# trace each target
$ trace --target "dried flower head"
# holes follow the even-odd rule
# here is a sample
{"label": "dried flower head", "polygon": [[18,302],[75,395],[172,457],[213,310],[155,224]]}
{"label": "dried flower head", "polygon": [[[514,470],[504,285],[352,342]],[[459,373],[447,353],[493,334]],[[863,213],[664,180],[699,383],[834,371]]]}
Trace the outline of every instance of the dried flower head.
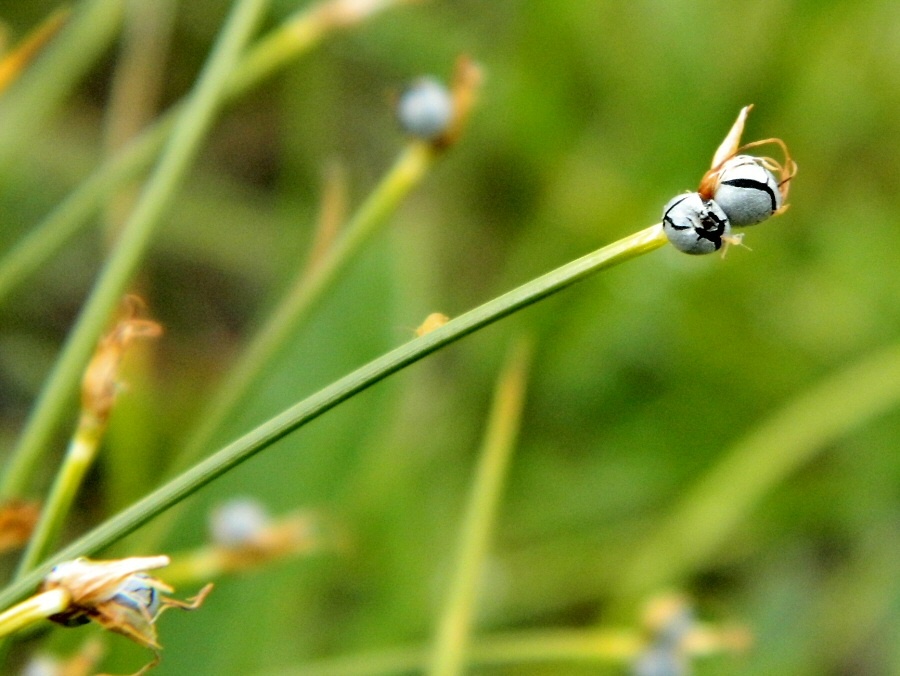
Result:
{"label": "dried flower head", "polygon": [[137,557],[108,561],[93,561],[81,558],[59,564],[47,575],[40,592],[62,590],[68,593],[70,600],[66,609],[48,617],[53,621],[68,627],[77,626],[93,621],[110,631],[121,634],[154,652],[154,660],[137,673],[142,673],[158,663],[160,647],[154,622],[164,610],[172,607],[190,610],[198,608],[212,588],[211,584],[206,586],[193,598],[183,601],[162,595],[173,592],[173,588],[144,572],[169,565],[169,556]]}
{"label": "dried flower head", "polygon": [[28,543],[40,513],[39,506],[35,503],[18,500],[10,500],[0,506],[0,553],[19,548]]}
{"label": "dried flower head", "polygon": [[776,175],[777,187],[780,194],[779,207],[775,211],[776,215],[786,210],[788,206],[787,201],[790,184],[797,171],[797,164],[793,160],[784,141],[779,138],[770,138],[739,145],[747,117],[754,106],[749,105],[742,108],[734,124],[714,155],[711,166],[701,180],[698,191],[704,199],[713,199],[721,182],[723,174],[731,165],[732,161],[749,149],[769,145],[778,145],[783,155],[783,162],[779,162],[769,157],[754,157],[761,167]]}
{"label": "dried flower head", "polygon": [[477,63],[467,56],[463,55],[458,58],[456,62],[450,89],[453,105],[453,115],[447,130],[435,142],[436,147],[446,147],[452,145],[459,139],[470,116],[483,80],[483,72]]}
{"label": "dried flower head", "polygon": [[221,505],[212,512],[210,520],[210,530],[222,571],[233,571],[257,566],[265,562],[308,552],[319,544],[317,518],[309,512],[298,512],[282,516],[276,519],[271,518],[262,505],[253,499],[237,498]]}
{"label": "dried flower head", "polygon": [[118,379],[121,362],[128,347],[136,339],[158,337],[162,332],[162,327],[156,322],[138,317],[144,310],[144,303],[135,296],[127,296],[124,303],[124,315],[110,332],[100,340],[82,381],[82,410],[100,422],[106,422],[121,386]]}

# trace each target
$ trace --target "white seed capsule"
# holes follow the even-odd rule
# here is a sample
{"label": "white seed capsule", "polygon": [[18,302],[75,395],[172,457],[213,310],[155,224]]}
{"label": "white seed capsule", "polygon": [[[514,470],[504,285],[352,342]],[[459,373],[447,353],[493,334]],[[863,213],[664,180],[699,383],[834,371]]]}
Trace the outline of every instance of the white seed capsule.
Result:
{"label": "white seed capsule", "polygon": [[269,523],[269,517],[264,507],[257,501],[247,498],[237,498],[229,501],[217,507],[212,513],[210,519],[211,538],[215,544],[228,548],[237,548],[253,542],[258,535]]}
{"label": "white seed capsule", "polygon": [[411,135],[427,140],[435,140],[447,131],[452,120],[454,107],[451,95],[445,86],[435,79],[426,77],[418,79],[402,92],[397,103],[397,117],[403,129]]}
{"label": "white seed capsule", "polygon": [[725,213],[714,200],[704,200],[697,192],[678,195],[665,205],[662,218],[664,231],[671,243],[680,251],[690,254],[708,254],[720,249],[724,238],[728,236],[731,230],[729,220]]}
{"label": "white seed capsule", "polygon": [[782,198],[776,178],[762,163],[759,158],[746,155],[738,155],[727,161],[719,172],[718,182],[713,198],[726,214],[733,226],[746,226],[758,223],[768,218],[782,206]]}

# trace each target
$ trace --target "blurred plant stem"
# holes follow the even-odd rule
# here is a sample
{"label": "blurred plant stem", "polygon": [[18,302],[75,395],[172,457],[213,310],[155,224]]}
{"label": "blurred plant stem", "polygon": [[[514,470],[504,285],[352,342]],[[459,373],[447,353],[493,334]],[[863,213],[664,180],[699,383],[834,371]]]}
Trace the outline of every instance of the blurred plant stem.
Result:
{"label": "blurred plant stem", "polygon": [[[310,259],[308,267],[301,269],[286,293],[263,327],[259,330],[225,380],[216,388],[211,400],[201,413],[182,450],[171,465],[174,471],[181,471],[198,459],[214,440],[216,434],[230,417],[265,368],[286,342],[309,318],[312,311],[332,287],[346,266],[387,220],[413,188],[420,183],[441,151],[427,142],[411,141],[402,151],[394,164],[352,217],[343,233],[319,256]],[[176,515],[172,514],[155,522],[140,543],[141,547],[150,551],[158,546]]]}
{"label": "blurred plant stem", "polygon": [[105,422],[101,422],[92,416],[82,414],[75,433],[70,442],[60,468],[55,477],[47,499],[42,507],[41,516],[19,564],[16,577],[20,577],[33,567],[44,557],[58,535],[85,475],[94,462],[105,430]]}
{"label": "blurred plant stem", "polygon": [[680,582],[685,575],[700,568],[757,506],[764,496],[848,431],[897,406],[900,401],[900,346],[895,345],[869,356],[866,360],[828,378],[816,387],[799,395],[736,445],[669,510],[660,527],[636,551],[630,564],[623,567],[623,579],[609,588],[627,603],[659,588]]}
{"label": "blurred plant stem", "polygon": [[[335,284],[340,274],[361,250],[384,225],[403,200],[424,178],[436,160],[459,140],[481,84],[480,69],[466,57],[461,57],[456,64],[453,88],[456,101],[453,111],[453,137],[428,140],[411,139],[392,166],[350,219],[344,231],[336,235],[343,212],[343,189],[336,174],[323,193],[321,214],[306,266],[299,269],[287,292],[221,385],[203,413],[197,417],[198,424],[188,436],[185,446],[172,465],[174,471],[183,470],[209,450],[222,426],[233,414],[259,377],[293,334],[309,320],[312,312]],[[157,548],[175,516],[173,512],[156,522],[140,544],[149,551]]]}
{"label": "blurred plant stem", "polygon": [[497,384],[487,429],[459,537],[459,548],[453,568],[454,573],[441,616],[428,672],[432,676],[453,676],[462,672],[465,665],[479,584],[485,571],[485,560],[510,461],[520,427],[525,398],[527,372],[531,354],[531,345],[521,340],[511,351]]}
{"label": "blurred plant stem", "polygon": [[124,314],[117,324],[98,343],[81,383],[81,410],[76,429],[42,509],[39,519],[17,570],[16,577],[20,577],[41,560],[52,546],[68,515],[75,497],[96,457],[105,434],[110,416],[122,386],[119,376],[126,351],[135,340],[155,338],[162,334],[161,325],[138,316],[144,307],[133,297],[128,297],[123,305]]}
{"label": "blurred plant stem", "polygon": [[[176,4],[174,0],[157,0],[151,3],[140,0],[128,0],[122,37],[114,67],[104,121],[104,155],[109,157],[120,151],[150,123],[156,113],[162,92],[170,43],[175,24]],[[131,210],[138,193],[138,185],[126,184],[106,204],[105,239],[108,248],[112,247],[128,214]]]}
{"label": "blurred plant stem", "polygon": [[234,367],[199,421],[199,425],[190,436],[183,452],[172,465],[180,470],[189,462],[195,460],[252,384],[255,377],[284,344],[285,340],[309,318],[311,312],[337,280],[338,276],[398,207],[402,201],[423,179],[440,153],[428,143],[413,141],[403,149],[393,165],[351,218],[345,229],[320,257],[310,260],[308,267],[301,269],[285,295],[268,320],[251,342],[238,364]]}
{"label": "blurred plant stem", "polygon": [[25,491],[34,469],[71,402],[89,358],[99,337],[141,261],[150,239],[195,156],[220,106],[230,73],[234,70],[240,53],[266,7],[266,0],[243,0],[236,4],[208,60],[177,121],[156,169],[146,185],[99,277],[34,407],[5,473],[0,491],[3,497],[17,496]]}
{"label": "blurred plant stem", "polygon": [[205,459],[55,554],[38,568],[0,593],[0,608],[18,601],[39,583],[43,576],[55,563],[77,557],[90,555],[122,538],[215,479],[293,431],[394,373],[459,339],[580,281],[599,271],[657,249],[668,242],[660,224],[656,224],[560,267],[474,309],[372,361],[284,411]]}
{"label": "blurred plant stem", "polygon": [[[108,159],[87,178],[53,211],[38,224],[15,246],[0,259],[0,304],[19,285],[62,247],[117,190],[139,176],[151,163],[171,133],[185,102],[175,105],[120,151]],[[327,0],[314,6],[298,11],[256,43],[242,58],[234,71],[229,75],[224,94],[224,101],[234,101],[253,87],[306,52],[334,30],[352,25],[367,18],[370,14],[339,12],[332,8],[348,4],[346,0]],[[372,14],[409,0],[386,0],[380,3],[370,3],[368,10]]]}
{"label": "blurred plant stem", "polygon": [[[467,652],[465,666],[510,665],[586,662],[597,664],[621,664],[633,659],[644,645],[644,640],[639,631],[628,629],[572,630],[538,630],[515,632],[475,639]],[[423,647],[376,651],[309,662],[299,667],[265,672],[265,676],[378,676],[423,671],[432,651]]]}
{"label": "blurred plant stem", "polygon": [[120,27],[124,8],[123,0],[91,0],[79,3],[60,32],[45,49],[44,53],[22,74],[20,79],[4,93],[0,107],[0,175],[5,174],[52,114],[114,40]]}
{"label": "blurred plant stem", "polygon": [[19,78],[65,24],[71,15],[71,8],[64,7],[54,11],[27,35],[12,49],[5,52],[0,47],[0,94]]}

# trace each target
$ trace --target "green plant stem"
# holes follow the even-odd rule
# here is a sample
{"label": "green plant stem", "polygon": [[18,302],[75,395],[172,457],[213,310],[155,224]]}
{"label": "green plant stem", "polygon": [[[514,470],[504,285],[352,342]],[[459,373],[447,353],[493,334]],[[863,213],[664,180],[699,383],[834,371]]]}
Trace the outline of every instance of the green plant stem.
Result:
{"label": "green plant stem", "polygon": [[900,346],[894,345],[833,376],[799,396],[754,430],[726,454],[724,458],[703,477],[669,513],[662,525],[636,552],[632,563],[623,568],[626,573],[621,584],[613,585],[612,590],[627,600],[640,597],[672,583],[707,560],[742,521],[746,520],[766,494],[848,431],[897,405],[900,400]]}
{"label": "green plant stem", "polygon": [[20,80],[13,84],[0,105],[0,173],[4,173],[33,139],[38,131],[85,74],[113,41],[120,27],[124,10],[123,0],[91,0],[79,4],[59,34],[50,43],[34,64],[24,72]]}
{"label": "green plant stem", "polygon": [[411,142],[402,152],[392,167],[360,207],[337,240],[318,261],[314,261],[309,269],[301,272],[267,322],[250,343],[240,361],[232,370],[215,397],[200,418],[201,424],[193,431],[182,453],[174,464],[175,469],[182,469],[200,455],[249,389],[258,375],[284,345],[285,341],[309,318],[312,311],[334,285],[340,273],[386,221],[389,216],[427,173],[438,153],[429,143]]}
{"label": "green plant stem", "polygon": [[[335,282],[340,273],[386,221],[388,217],[427,173],[440,151],[428,143],[413,141],[406,146],[392,167],[350,220],[344,232],[320,259],[313,261],[310,268],[302,270],[266,323],[256,335],[202,413],[197,417],[198,422],[172,466],[175,471],[183,470],[202,455],[250,389],[263,369],[304,322]],[[171,513],[152,526],[138,543],[149,550],[156,549],[177,514]]]}
{"label": "green plant stem", "polygon": [[106,427],[105,423],[98,421],[92,414],[83,412],[59,470],[42,508],[40,518],[33,532],[26,549],[19,563],[16,578],[20,577],[26,573],[45,557],[60,531],[85,475],[94,462]]}
{"label": "green plant stem", "polygon": [[[0,260],[0,304],[19,285],[60,249],[117,190],[137,177],[149,166],[170,134],[183,106],[183,102],[173,106],[153,124],[99,167],[50,214],[37,225]],[[229,77],[225,93],[225,101],[233,101],[315,46],[332,31],[350,25],[347,21],[340,22],[322,9],[328,2],[298,12],[257,42],[241,60],[237,68]],[[372,11],[380,11],[408,0],[388,0]]]}
{"label": "green plant stem", "polygon": [[0,609],[19,600],[39,583],[45,573],[58,562],[92,554],[117,541],[207,484],[288,434],[383,379],[443,347],[600,271],[663,246],[667,241],[659,223],[558,268],[472,310],[425,335],[403,345],[349,374],[291,407],[215,453],[102,524],[56,554],[38,568],[0,593]]}
{"label": "green plant stem", "polygon": [[498,382],[489,419],[489,423],[474,480],[465,517],[461,528],[459,549],[453,569],[454,575],[440,621],[428,673],[434,676],[453,676],[462,672],[465,664],[478,587],[509,464],[519,430],[525,395],[526,377],[530,353],[526,343],[519,343],[511,354]]}
{"label": "green plant stem", "polygon": [[71,596],[65,589],[57,588],[52,590],[35,595],[0,614],[0,639],[5,637],[30,625],[43,620],[68,608],[72,600]]}
{"label": "green plant stem", "polygon": [[[564,630],[539,630],[512,632],[474,640],[466,658],[466,666],[519,665],[530,663],[551,663],[570,664],[575,661],[612,664],[622,664],[634,658],[645,643],[636,630]],[[430,652],[427,648],[410,647],[345,656],[306,663],[299,667],[266,672],[266,676],[378,676],[421,672],[429,660]]]}
{"label": "green plant stem", "polygon": [[32,472],[61,418],[72,401],[86,364],[111,313],[119,302],[140,262],[154,231],[194,158],[220,104],[229,74],[234,69],[240,52],[262,13],[266,0],[241,0],[235,7],[175,126],[158,165],[143,191],[78,320],[37,401],[7,470],[0,492],[3,497],[16,496],[24,491]]}

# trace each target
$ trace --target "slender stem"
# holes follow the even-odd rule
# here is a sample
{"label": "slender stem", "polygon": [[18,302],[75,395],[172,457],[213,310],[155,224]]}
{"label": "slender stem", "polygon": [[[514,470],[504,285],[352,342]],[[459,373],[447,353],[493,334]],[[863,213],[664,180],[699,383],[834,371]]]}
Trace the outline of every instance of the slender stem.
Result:
{"label": "slender stem", "polygon": [[[613,664],[621,664],[634,658],[645,643],[638,631],[625,629],[560,630],[535,630],[505,633],[474,640],[467,656],[466,665],[520,665],[528,663],[561,663],[570,664],[574,661]],[[427,663],[431,652],[425,647],[410,647],[351,655],[309,662],[298,667],[266,672],[266,676],[374,676],[421,672]]]}
{"label": "slender stem", "polygon": [[[183,102],[173,106],[144,132],[98,168],[50,214],[36,226],[0,260],[0,302],[6,299],[10,292],[60,249],[119,188],[135,178],[150,165],[171,132],[175,121],[183,108]],[[257,42],[246,54],[228,80],[225,95],[225,101],[233,101],[312,48],[332,31],[351,25],[350,20],[336,21],[334,14],[324,11],[334,0],[298,12]],[[380,11],[409,0],[386,0],[379,5],[371,7],[372,12]],[[359,16],[356,20],[361,21],[367,16]]]}
{"label": "slender stem", "polygon": [[633,562],[624,567],[624,580],[611,589],[628,599],[636,598],[647,592],[672,583],[707,559],[755,508],[767,493],[849,430],[896,406],[900,398],[900,345],[894,345],[831,377],[795,399],[745,437],[674,506],[660,528],[635,552]]}
{"label": "slender stem", "polygon": [[142,258],[150,239],[194,158],[220,104],[229,74],[235,67],[240,52],[262,13],[267,0],[241,0],[235,7],[175,126],[158,165],[143,191],[135,208],[124,227],[119,241],[107,262],[78,320],[37,401],[9,465],[0,490],[5,498],[24,491],[31,474],[59,421],[72,401],[84,368],[111,313],[119,302]]}
{"label": "slender stem", "polygon": [[12,607],[0,614],[0,639],[29,625],[61,612],[67,608],[72,600],[69,592],[62,588],[58,588],[35,595]]}
{"label": "slender stem", "polygon": [[489,419],[489,423],[472,487],[466,514],[460,532],[459,550],[454,568],[455,572],[441,617],[428,673],[434,676],[453,676],[462,672],[466,662],[466,656],[479,583],[508,468],[519,429],[525,396],[526,374],[530,353],[526,343],[519,343],[511,354],[499,379]]}
{"label": "slender stem", "polygon": [[[103,123],[103,143],[105,156],[112,156],[150,124],[157,113],[166,73],[166,63],[175,24],[176,0],[158,0],[147,2],[131,0],[127,6],[120,45],[115,61]],[[114,243],[122,224],[133,205],[138,186],[127,184],[111,198],[106,208],[104,240],[109,245]]]}
{"label": "slender stem", "polygon": [[0,303],[8,297],[10,293],[30,275],[34,273],[82,227],[89,222],[89,217],[99,209],[100,205],[123,185],[136,178],[147,168],[169,135],[177,116],[174,111],[170,111],[91,174],[48,215],[0,259]]}
{"label": "slender stem", "polygon": [[174,464],[175,469],[182,469],[200,455],[246,393],[262,369],[274,357],[290,335],[309,318],[312,311],[336,281],[339,275],[409,193],[423,179],[438,153],[428,143],[414,142],[405,148],[393,166],[351,219],[346,229],[322,258],[315,262],[309,270],[302,271],[267,322],[247,348],[240,362],[235,366],[211,403],[200,417],[201,423],[190,437],[183,452]]}
{"label": "slender stem", "polygon": [[83,412],[79,419],[79,423],[67,450],[60,469],[57,473],[49,494],[43,506],[40,518],[29,541],[28,546],[20,561],[16,575],[17,579],[26,573],[45,557],[61,529],[85,475],[92,465],[97,453],[106,425],[100,422],[92,414]]}
{"label": "slender stem", "polygon": [[57,562],[92,554],[130,533],[194,492],[288,434],[381,380],[449,344],[561,290],[599,271],[661,247],[667,240],[659,223],[558,268],[476,308],[432,331],[403,345],[349,374],[271,419],[204,460],[71,544],[0,594],[0,608],[22,598],[39,583],[44,573]]}
{"label": "slender stem", "polygon": [[[264,368],[284,345],[286,340],[310,317],[311,313],[336,281],[341,272],[408,194],[423,178],[440,152],[428,143],[414,141],[405,147],[392,167],[352,217],[346,229],[324,256],[314,261],[309,269],[301,270],[296,280],[263,327],[256,335],[202,413],[197,416],[198,424],[191,432],[182,450],[172,464],[174,471],[182,470],[197,460],[215,439],[223,424],[234,412]],[[145,549],[154,550],[171,525],[176,513],[171,513],[152,525],[140,543]]]}

